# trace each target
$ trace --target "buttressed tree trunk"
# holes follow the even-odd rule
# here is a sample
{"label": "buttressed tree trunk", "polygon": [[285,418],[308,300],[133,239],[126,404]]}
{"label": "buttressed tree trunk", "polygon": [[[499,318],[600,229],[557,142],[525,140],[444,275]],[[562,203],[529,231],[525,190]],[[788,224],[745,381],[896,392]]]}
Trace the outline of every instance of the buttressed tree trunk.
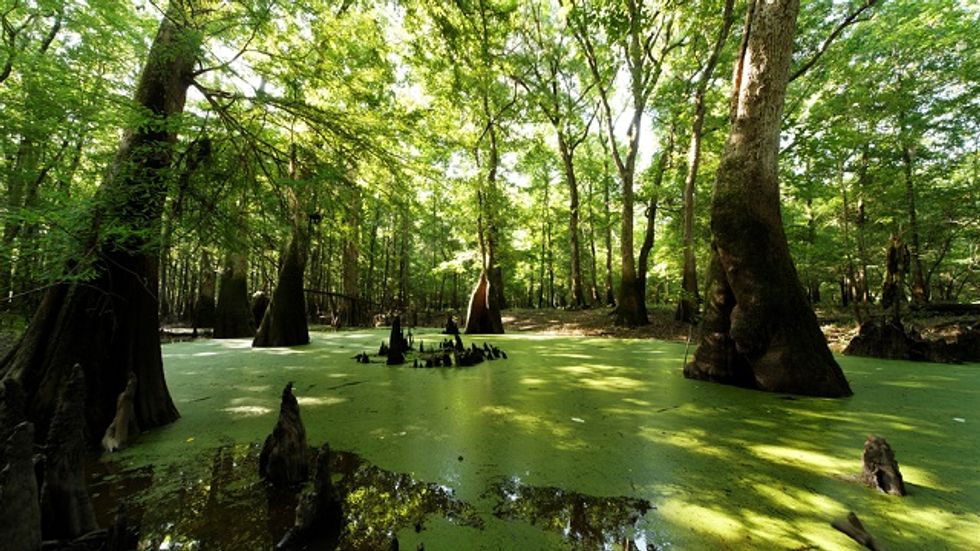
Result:
{"label": "buttressed tree trunk", "polygon": [[115,416],[116,397],[124,390],[130,371],[140,380],[134,406],[139,427],[147,428],[169,423],[178,417],[164,379],[158,330],[158,254],[161,216],[177,138],[176,127],[172,119],[183,111],[187,91],[201,46],[199,34],[192,30],[190,2],[174,0],[161,23],[136,86],[135,103],[146,117],[152,117],[154,124],[137,124],[125,131],[111,168],[97,195],[96,208],[85,240],[86,250],[93,253],[94,278],[83,283],[62,283],[51,288],[45,295],[17,349],[0,365],[0,375],[18,380],[27,397],[29,418],[37,424],[36,434],[45,435],[57,405],[59,391],[76,363],[82,365],[88,399],[85,410],[86,434],[97,440]]}
{"label": "buttressed tree trunk", "polygon": [[255,333],[255,328],[247,290],[247,259],[245,255],[238,253],[229,253],[226,258],[224,269],[221,274],[219,291],[215,315],[214,338],[238,338],[253,337]]}
{"label": "buttressed tree trunk", "polygon": [[293,234],[283,258],[278,281],[271,300],[253,341],[252,347],[270,347],[304,345],[310,342],[305,308],[304,281],[308,235],[303,229],[294,227]]}
{"label": "buttressed tree trunk", "polygon": [[790,65],[799,0],[755,0],[750,3],[741,51],[736,67],[732,103],[732,128],[717,174],[711,213],[713,253],[709,269],[708,306],[702,325],[702,339],[691,363],[684,367],[684,376],[770,391],[834,397],[851,395],[849,385],[829,350],[797,277],[780,217],[777,159],[781,118]]}
{"label": "buttressed tree trunk", "polygon": [[497,296],[486,270],[482,270],[479,280],[471,296],[468,311],[465,330],[465,334],[500,334],[504,333]]}

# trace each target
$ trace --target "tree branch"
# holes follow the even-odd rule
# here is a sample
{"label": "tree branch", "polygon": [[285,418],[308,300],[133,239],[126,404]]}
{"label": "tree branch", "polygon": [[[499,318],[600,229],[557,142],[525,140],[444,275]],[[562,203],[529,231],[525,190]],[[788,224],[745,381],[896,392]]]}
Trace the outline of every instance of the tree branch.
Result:
{"label": "tree branch", "polygon": [[826,51],[834,40],[849,26],[858,21],[858,17],[865,11],[869,9],[876,4],[879,0],[866,0],[864,4],[857,9],[842,20],[824,41],[818,51],[806,62],[795,71],[789,78],[789,83],[806,73],[809,69],[813,67],[820,58]]}

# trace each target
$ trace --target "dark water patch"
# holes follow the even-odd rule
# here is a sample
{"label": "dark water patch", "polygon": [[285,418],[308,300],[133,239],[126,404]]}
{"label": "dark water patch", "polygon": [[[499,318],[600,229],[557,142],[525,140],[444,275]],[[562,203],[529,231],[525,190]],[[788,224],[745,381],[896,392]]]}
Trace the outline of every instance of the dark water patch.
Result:
{"label": "dark water patch", "polygon": [[646,500],[628,497],[600,497],[562,490],[556,487],[537,487],[523,484],[519,479],[509,478],[496,481],[483,497],[497,500],[492,514],[501,519],[523,521],[547,530],[561,534],[569,549],[578,550],[611,549],[644,550],[657,549],[643,525],[643,517],[653,506]]}
{"label": "dark water patch", "polygon": [[[272,549],[292,525],[300,488],[279,491],[258,477],[258,445],[236,445],[220,447],[210,458],[210,464],[200,464],[198,469],[156,469],[149,467],[129,471],[110,461],[95,462],[89,469],[90,489],[100,524],[106,527],[110,523],[119,504],[124,503],[132,519],[140,525],[140,550],[160,549],[215,550]],[[482,530],[483,522],[472,506],[456,498],[451,488],[415,480],[410,475],[383,470],[351,452],[332,452],[330,466],[334,483],[342,499],[346,525],[338,541],[316,542],[311,549],[372,550],[389,548],[391,536],[404,528],[423,529],[428,518],[438,516],[460,525]]]}

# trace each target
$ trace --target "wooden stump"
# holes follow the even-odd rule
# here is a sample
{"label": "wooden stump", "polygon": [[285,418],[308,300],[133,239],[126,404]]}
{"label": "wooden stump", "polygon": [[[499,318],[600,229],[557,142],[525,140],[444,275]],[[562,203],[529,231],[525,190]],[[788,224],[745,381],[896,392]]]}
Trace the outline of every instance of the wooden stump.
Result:
{"label": "wooden stump", "polygon": [[292,392],[293,383],[289,382],[282,392],[280,415],[273,431],[266,439],[260,454],[259,465],[259,475],[278,486],[286,486],[298,484],[307,480],[309,468],[309,454],[304,426],[301,419],[297,400]]}
{"label": "wooden stump", "polygon": [[906,492],[900,471],[892,449],[885,439],[873,435],[869,435],[865,445],[862,457],[863,468],[861,478],[863,482],[885,493],[900,496],[905,496]]}

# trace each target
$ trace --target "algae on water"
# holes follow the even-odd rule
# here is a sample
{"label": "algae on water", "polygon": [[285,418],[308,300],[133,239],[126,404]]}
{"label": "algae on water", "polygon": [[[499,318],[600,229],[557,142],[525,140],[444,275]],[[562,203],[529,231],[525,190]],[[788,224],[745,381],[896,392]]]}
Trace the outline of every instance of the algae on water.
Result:
{"label": "algae on water", "polygon": [[[285,504],[268,501],[257,478],[246,473],[223,486],[210,484],[215,474],[249,464],[248,452],[273,428],[281,386],[292,380],[312,447],[328,440],[334,450],[350,452],[384,477],[362,477],[354,495],[378,497],[382,487],[369,480],[397,480],[446,505],[453,513],[434,507],[416,520],[378,521],[408,549],[423,541],[428,549],[570,548],[573,516],[568,503],[616,505],[624,521],[614,528],[592,523],[586,529],[620,533],[636,542],[677,549],[848,549],[854,544],[828,524],[853,510],[889,549],[969,549],[980,537],[980,434],[970,423],[980,417],[980,365],[956,366],[839,358],[856,396],[838,400],[784,396],[686,380],[681,375],[684,345],[651,341],[517,335],[487,337],[485,341],[507,349],[509,361],[491,361],[466,369],[424,369],[355,363],[355,354],[376,351],[384,330],[313,334],[309,347],[252,349],[247,340],[174,343],[163,348],[167,380],[182,418],[173,425],[142,435],[133,448],[105,459],[107,470],[132,474],[138,481],[118,492],[140,496],[150,518],[160,518],[173,540],[209,538],[227,550],[243,542],[151,514],[162,496],[191,492],[197,515],[217,514],[228,531],[237,517],[252,527],[237,534],[261,548],[276,539]],[[906,498],[889,497],[857,484],[862,446],[869,433],[884,435],[893,446],[910,492]],[[508,495],[533,495],[540,499],[507,503]],[[651,504],[650,510],[622,508],[623,502]],[[434,331],[416,331],[416,338],[438,341]],[[245,507],[265,520],[229,513]]]}

